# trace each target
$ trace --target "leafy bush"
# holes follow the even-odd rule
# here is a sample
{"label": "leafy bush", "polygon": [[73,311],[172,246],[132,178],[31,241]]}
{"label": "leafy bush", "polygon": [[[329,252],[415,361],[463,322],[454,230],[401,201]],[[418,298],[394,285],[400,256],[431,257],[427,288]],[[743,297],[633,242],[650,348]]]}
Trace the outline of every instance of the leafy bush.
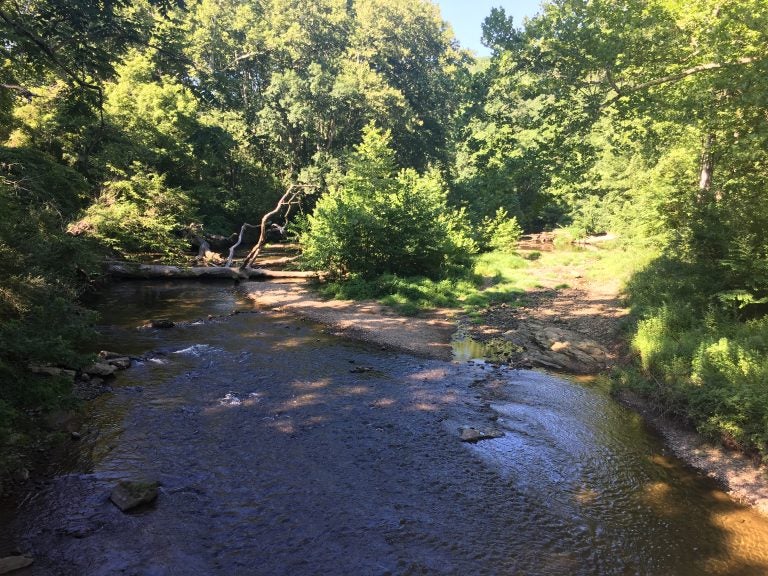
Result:
{"label": "leafy bush", "polygon": [[485,217],[482,221],[480,227],[481,231],[480,244],[483,249],[498,250],[504,252],[511,252],[515,250],[518,241],[523,232],[515,216],[510,217],[504,208],[498,208],[493,218]]}
{"label": "leafy bush", "polygon": [[699,431],[713,438],[724,438],[748,450],[756,449],[763,455],[768,454],[768,317],[763,316],[744,322],[718,302],[726,279],[714,281],[712,269],[686,263],[670,258],[660,258],[650,268],[635,277],[629,286],[630,301],[637,319],[631,345],[638,357],[638,377],[625,373],[620,380],[652,398],[659,404],[691,421]]}
{"label": "leafy bush", "polygon": [[142,173],[140,166],[135,165],[133,175],[119,173],[118,177],[106,182],[98,199],[87,209],[83,218],[69,227],[70,232],[77,234],[86,234],[98,240],[106,246],[124,255],[139,252],[160,252],[169,257],[180,254],[186,246],[179,233],[193,218],[193,213],[188,196],[177,189],[166,186],[164,177],[154,173]]}
{"label": "leafy bush", "polygon": [[467,220],[463,212],[453,210],[447,206],[447,194],[439,174],[435,170],[419,176],[412,168],[395,172],[395,153],[390,146],[390,136],[370,125],[364,131],[363,141],[351,156],[345,173],[331,175],[331,190],[319,199],[300,239],[303,250],[303,261],[307,266],[327,270],[338,276],[352,273],[367,277],[388,273],[437,277],[453,267],[465,265],[476,248],[470,237]]}

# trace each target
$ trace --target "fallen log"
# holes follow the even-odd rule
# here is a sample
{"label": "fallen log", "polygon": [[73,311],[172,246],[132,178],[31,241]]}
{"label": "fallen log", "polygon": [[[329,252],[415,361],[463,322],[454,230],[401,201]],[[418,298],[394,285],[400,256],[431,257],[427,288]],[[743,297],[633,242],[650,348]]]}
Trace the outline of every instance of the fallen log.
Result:
{"label": "fallen log", "polygon": [[243,280],[255,278],[268,279],[290,278],[303,279],[318,278],[323,274],[315,271],[281,271],[258,268],[210,267],[187,267],[166,265],[144,264],[132,262],[111,261],[106,263],[105,270],[107,274],[115,278],[132,279],[200,279],[207,278],[216,279]]}
{"label": "fallen log", "polygon": [[324,274],[318,271],[292,271],[270,270],[262,268],[247,268],[238,270],[241,272],[245,272],[249,278],[265,278],[269,279],[292,278],[303,279],[318,278],[322,278]]}

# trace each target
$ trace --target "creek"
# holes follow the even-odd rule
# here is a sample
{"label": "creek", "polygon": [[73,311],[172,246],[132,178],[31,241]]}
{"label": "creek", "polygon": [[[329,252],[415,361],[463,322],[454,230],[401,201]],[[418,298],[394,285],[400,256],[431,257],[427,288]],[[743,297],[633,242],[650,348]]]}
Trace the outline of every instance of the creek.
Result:
{"label": "creek", "polygon": [[[616,403],[596,384],[573,382],[538,372],[500,368],[469,357],[450,362],[427,360],[332,336],[316,325],[269,310],[255,311],[247,296],[249,284],[126,282],[108,287],[98,303],[103,322],[101,347],[142,358],[113,381],[113,392],[88,403],[84,434],[53,476],[20,504],[10,525],[16,548],[35,557],[34,575],[382,575],[386,574],[525,575],[755,575],[768,573],[768,519],[730,500],[715,484],[676,461],[636,414]],[[109,491],[120,479],[156,479],[162,484],[156,503],[126,515],[108,500]],[[460,441],[460,427],[503,431],[503,437],[470,443]],[[136,329],[148,320],[163,317],[179,322],[170,330]]]}

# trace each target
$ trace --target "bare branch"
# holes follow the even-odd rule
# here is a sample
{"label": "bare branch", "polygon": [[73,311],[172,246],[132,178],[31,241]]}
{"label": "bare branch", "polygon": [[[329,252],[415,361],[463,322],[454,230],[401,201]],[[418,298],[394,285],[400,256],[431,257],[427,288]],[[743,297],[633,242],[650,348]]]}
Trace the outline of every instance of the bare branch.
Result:
{"label": "bare branch", "polygon": [[253,225],[248,223],[244,223],[241,227],[237,242],[230,247],[228,257],[224,265],[226,267],[231,267],[233,262],[235,249],[240,246],[243,240],[245,231],[248,228],[259,228],[261,225]]}
{"label": "bare branch", "polygon": [[36,96],[32,91],[25,87],[20,85],[0,83],[0,87],[17,93],[21,96],[25,98],[30,101]]}
{"label": "bare branch", "polygon": [[644,90],[648,88],[680,80],[697,74],[714,71],[735,66],[746,65],[757,62],[765,58],[765,56],[752,56],[740,58],[735,61],[723,63],[713,62],[702,64],[682,70],[676,73],[667,75],[634,85],[630,84],[622,86],[617,86],[608,72],[607,78],[612,87],[617,93],[605,102],[610,103],[627,94]]}
{"label": "bare branch", "polygon": [[266,229],[269,218],[276,215],[285,207],[295,203],[304,192],[309,189],[317,189],[316,185],[309,184],[305,185],[299,184],[291,184],[272,210],[263,216],[260,225],[260,235],[256,244],[248,254],[240,267],[241,270],[249,267],[261,251],[266,241]]}

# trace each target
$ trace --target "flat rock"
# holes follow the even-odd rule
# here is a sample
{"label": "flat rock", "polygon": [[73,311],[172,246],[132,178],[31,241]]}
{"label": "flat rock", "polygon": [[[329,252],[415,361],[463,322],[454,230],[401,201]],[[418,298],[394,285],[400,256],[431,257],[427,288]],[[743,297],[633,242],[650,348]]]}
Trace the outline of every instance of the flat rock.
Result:
{"label": "flat rock", "polygon": [[98,362],[84,369],[83,371],[91,376],[95,376],[104,377],[113,375],[117,371],[117,367],[109,363],[105,362]]}
{"label": "flat rock", "polygon": [[6,574],[29,566],[35,562],[33,558],[26,556],[7,556],[9,557],[0,558],[0,574]]}
{"label": "flat rock", "polygon": [[46,375],[54,377],[65,377],[74,379],[76,371],[52,366],[38,365],[30,365],[29,368],[33,373]]}
{"label": "flat rock", "polygon": [[112,491],[110,495],[110,499],[121,511],[126,512],[143,504],[150,503],[156,499],[158,494],[159,483],[155,481],[151,482],[143,481],[131,481],[125,480],[118,483]]}
{"label": "flat rock", "polygon": [[521,324],[517,329],[504,332],[503,338],[522,348],[526,353],[526,357],[536,365],[555,370],[562,370],[574,373],[593,373],[598,372],[605,368],[611,358],[608,351],[598,343],[579,333],[565,328],[557,327],[529,321]]}
{"label": "flat rock", "polygon": [[466,426],[459,429],[460,438],[462,442],[467,442],[474,443],[483,440],[493,439],[503,437],[504,433],[498,430],[481,430],[470,426]]}

